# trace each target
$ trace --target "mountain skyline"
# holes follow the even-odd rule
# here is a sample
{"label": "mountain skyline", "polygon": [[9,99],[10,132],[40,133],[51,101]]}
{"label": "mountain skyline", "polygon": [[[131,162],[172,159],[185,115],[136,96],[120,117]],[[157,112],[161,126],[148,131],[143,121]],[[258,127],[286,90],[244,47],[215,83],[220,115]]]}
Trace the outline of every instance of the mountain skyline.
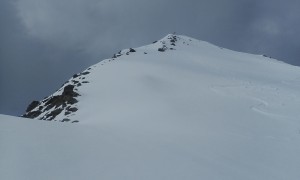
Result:
{"label": "mountain skyline", "polygon": [[152,42],[169,33],[185,34],[233,50],[255,54],[264,54],[291,64],[299,65],[299,38],[298,34],[300,30],[298,9],[300,8],[298,0],[281,1],[235,0],[222,1],[216,0],[161,1],[157,0],[151,1],[144,0],[140,1],[131,0],[127,1],[116,0],[112,1],[82,0],[71,1],[67,0],[4,0],[0,2],[1,22],[0,36],[1,40],[0,45],[0,113],[16,115],[24,114],[24,108],[33,99],[41,99],[56,90],[66,79],[103,59],[111,57],[115,52],[128,47],[137,47]]}
{"label": "mountain skyline", "polygon": [[[160,90],[160,86],[165,87],[173,80],[174,88],[182,88],[184,83],[192,80],[181,78],[187,74],[182,72],[190,70],[195,73],[193,81],[197,82],[197,78],[202,79],[201,76],[208,76],[208,79],[204,79],[204,83],[207,81],[212,84],[206,85],[198,84],[202,88],[208,86],[213,91],[217,91],[214,86],[222,87],[223,86],[214,84],[215,78],[230,81],[224,84],[241,84],[236,87],[243,86],[246,88],[256,81],[258,85],[254,89],[267,86],[270,90],[273,88],[278,89],[282,86],[290,86],[285,82],[292,82],[296,83],[298,79],[299,68],[274,59],[265,55],[254,55],[230,50],[202,41],[185,36],[173,34],[169,34],[163,38],[148,45],[132,48],[127,48],[116,53],[110,58],[101,61],[89,67],[83,71],[75,74],[61,86],[58,90],[39,101],[35,100],[28,107],[23,117],[42,120],[69,121],[79,121],[79,119],[73,118],[82,108],[87,110],[84,114],[89,114],[92,108],[96,113],[103,106],[113,107],[120,110],[133,103],[131,101],[138,103],[144,103],[144,101],[130,100],[135,98],[135,94],[139,94],[140,98],[149,98],[147,94],[153,94],[148,89],[155,89]],[[163,104],[167,102],[161,102],[169,93],[157,91],[161,98],[156,100]],[[263,97],[255,97],[262,106],[269,106]],[[135,92],[135,89],[143,85],[149,85],[143,88],[146,92]],[[165,72],[160,72],[165,75],[157,74],[157,70],[163,68]],[[170,76],[174,76],[178,82],[175,82]],[[107,99],[107,103],[102,103],[103,99]],[[100,97],[98,93],[107,95]],[[174,66],[179,71],[173,71]],[[226,87],[231,87],[231,85],[223,85]],[[170,95],[173,90],[169,88]],[[126,99],[122,94],[127,94]],[[136,79],[142,79],[139,81],[133,81]],[[87,103],[82,105],[82,101]],[[122,76],[122,82],[119,76]],[[92,99],[88,102],[86,99]],[[176,98],[176,94],[172,98]],[[149,99],[157,99],[153,97]],[[256,67],[259,65],[263,67]],[[238,69],[231,69],[235,67]],[[171,61],[172,57],[174,62]],[[120,95],[116,92],[119,91]]]}
{"label": "mountain skyline", "polygon": [[25,118],[9,116],[0,114],[1,159],[0,164],[0,179],[20,180],[61,179],[81,180],[85,179],[130,180],[134,179],[177,180],[187,179],[192,180],[206,179],[213,180],[230,180],[234,179],[253,180],[280,180],[284,179],[299,180],[300,119],[300,68],[266,56],[239,52],[216,46],[210,43],[182,35],[169,34],[163,38],[150,44],[139,47],[130,47],[117,52],[111,57],[93,65],[69,78],[63,86],[40,101],[34,101],[28,106]]}

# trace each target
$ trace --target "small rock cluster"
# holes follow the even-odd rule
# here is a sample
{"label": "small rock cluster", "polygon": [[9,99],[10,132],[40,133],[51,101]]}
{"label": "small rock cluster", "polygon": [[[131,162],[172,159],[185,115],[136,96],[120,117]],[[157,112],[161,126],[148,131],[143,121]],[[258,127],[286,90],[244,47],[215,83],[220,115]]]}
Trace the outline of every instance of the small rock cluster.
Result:
{"label": "small rock cluster", "polygon": [[131,53],[137,52],[136,51],[136,50],[132,48],[128,48],[130,49],[123,51],[125,52],[121,51],[117,52],[119,53],[114,54],[112,58],[114,59],[119,57],[125,54],[128,55]]}
{"label": "small rock cluster", "polygon": [[262,56],[266,58],[268,58],[273,59],[273,58],[267,55],[263,54]]}
{"label": "small rock cluster", "polygon": [[174,47],[168,47],[167,43],[168,45],[169,44],[171,46],[176,46],[176,44],[175,44],[178,40],[177,36],[173,34],[171,35],[169,35],[167,39],[169,40],[167,42],[165,41],[160,41],[162,45],[162,47],[158,48],[158,51],[163,52],[164,52],[169,49],[170,50],[175,50]]}

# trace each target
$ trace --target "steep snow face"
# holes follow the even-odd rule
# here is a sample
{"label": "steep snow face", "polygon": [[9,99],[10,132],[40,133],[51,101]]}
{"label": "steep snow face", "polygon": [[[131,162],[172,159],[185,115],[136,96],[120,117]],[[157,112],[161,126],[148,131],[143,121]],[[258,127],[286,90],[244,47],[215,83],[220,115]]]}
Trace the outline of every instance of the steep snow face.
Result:
{"label": "steep snow face", "polygon": [[176,180],[189,179],[230,180],[235,179],[256,180],[298,180],[300,176],[300,110],[300,68],[260,55],[254,55],[237,52],[215,46],[206,42],[183,36],[170,35],[150,45],[131,49],[126,49],[74,76],[56,93],[42,101],[33,103],[28,109],[27,115],[31,115],[38,119],[75,122],[80,122],[76,124],[39,121],[4,116],[0,116],[0,138],[1,142],[0,155],[0,179],[117,179],[169,179]]}

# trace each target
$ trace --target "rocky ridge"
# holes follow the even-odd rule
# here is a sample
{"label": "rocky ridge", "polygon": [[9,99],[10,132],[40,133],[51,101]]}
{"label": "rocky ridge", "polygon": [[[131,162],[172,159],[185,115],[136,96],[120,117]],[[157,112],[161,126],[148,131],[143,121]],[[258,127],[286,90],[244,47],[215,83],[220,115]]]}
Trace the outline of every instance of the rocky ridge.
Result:
{"label": "rocky ridge", "polygon": [[[90,82],[85,79],[91,72],[92,68],[96,66],[95,65],[78,74],[74,74],[73,77],[64,84],[63,84],[61,88],[57,90],[54,94],[47,97],[40,101],[32,101],[28,106],[25,113],[22,117],[41,120],[67,122],[76,123],[80,121],[76,120],[71,120],[71,118],[78,109],[77,105],[78,101],[77,97],[81,96],[80,93],[79,88],[85,84]],[[169,50],[176,50],[176,46],[179,41],[183,44],[188,45],[191,39],[187,40],[173,34],[169,34],[164,38],[158,41],[153,42],[153,47],[156,47],[158,52],[165,52]],[[126,55],[130,55],[131,53],[135,53],[142,50],[138,49],[130,48],[122,50],[115,54],[114,54],[112,58],[104,60],[99,63],[101,65],[120,59],[119,57]],[[149,52],[145,48],[142,53],[146,56]]]}
{"label": "rocky ridge", "polygon": [[[69,117],[73,115],[78,109],[76,103],[78,102],[77,97],[81,95],[78,92],[78,88],[84,84],[89,82],[85,80],[87,75],[90,74],[91,67],[79,74],[74,74],[72,78],[64,84],[63,84],[61,88],[56,91],[53,95],[46,97],[40,101],[32,101],[27,108],[25,114],[21,117],[29,118],[33,119],[46,120],[50,121],[55,119],[59,114],[62,114],[66,117],[60,120],[56,120],[54,121],[68,122],[70,121]],[[72,123],[78,122],[77,120],[73,120]]]}

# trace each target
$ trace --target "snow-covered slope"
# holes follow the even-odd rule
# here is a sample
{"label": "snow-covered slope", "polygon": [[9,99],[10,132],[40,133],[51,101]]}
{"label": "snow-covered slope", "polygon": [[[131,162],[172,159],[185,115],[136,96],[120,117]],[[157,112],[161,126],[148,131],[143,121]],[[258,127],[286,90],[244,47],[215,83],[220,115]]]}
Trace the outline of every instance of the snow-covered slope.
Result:
{"label": "snow-covered slope", "polygon": [[[150,45],[132,49],[126,49],[74,76],[52,95],[39,102],[32,102],[24,116],[38,119],[51,120],[51,122],[30,120],[5,116],[0,116],[0,141],[1,145],[0,152],[0,179],[156,179],[188,179],[231,180],[235,179],[280,180],[298,180],[300,176],[300,110],[300,68],[260,55],[251,55],[217,47],[208,43],[184,36],[169,35]],[[80,122],[76,124],[66,123],[57,123],[53,121]]]}

